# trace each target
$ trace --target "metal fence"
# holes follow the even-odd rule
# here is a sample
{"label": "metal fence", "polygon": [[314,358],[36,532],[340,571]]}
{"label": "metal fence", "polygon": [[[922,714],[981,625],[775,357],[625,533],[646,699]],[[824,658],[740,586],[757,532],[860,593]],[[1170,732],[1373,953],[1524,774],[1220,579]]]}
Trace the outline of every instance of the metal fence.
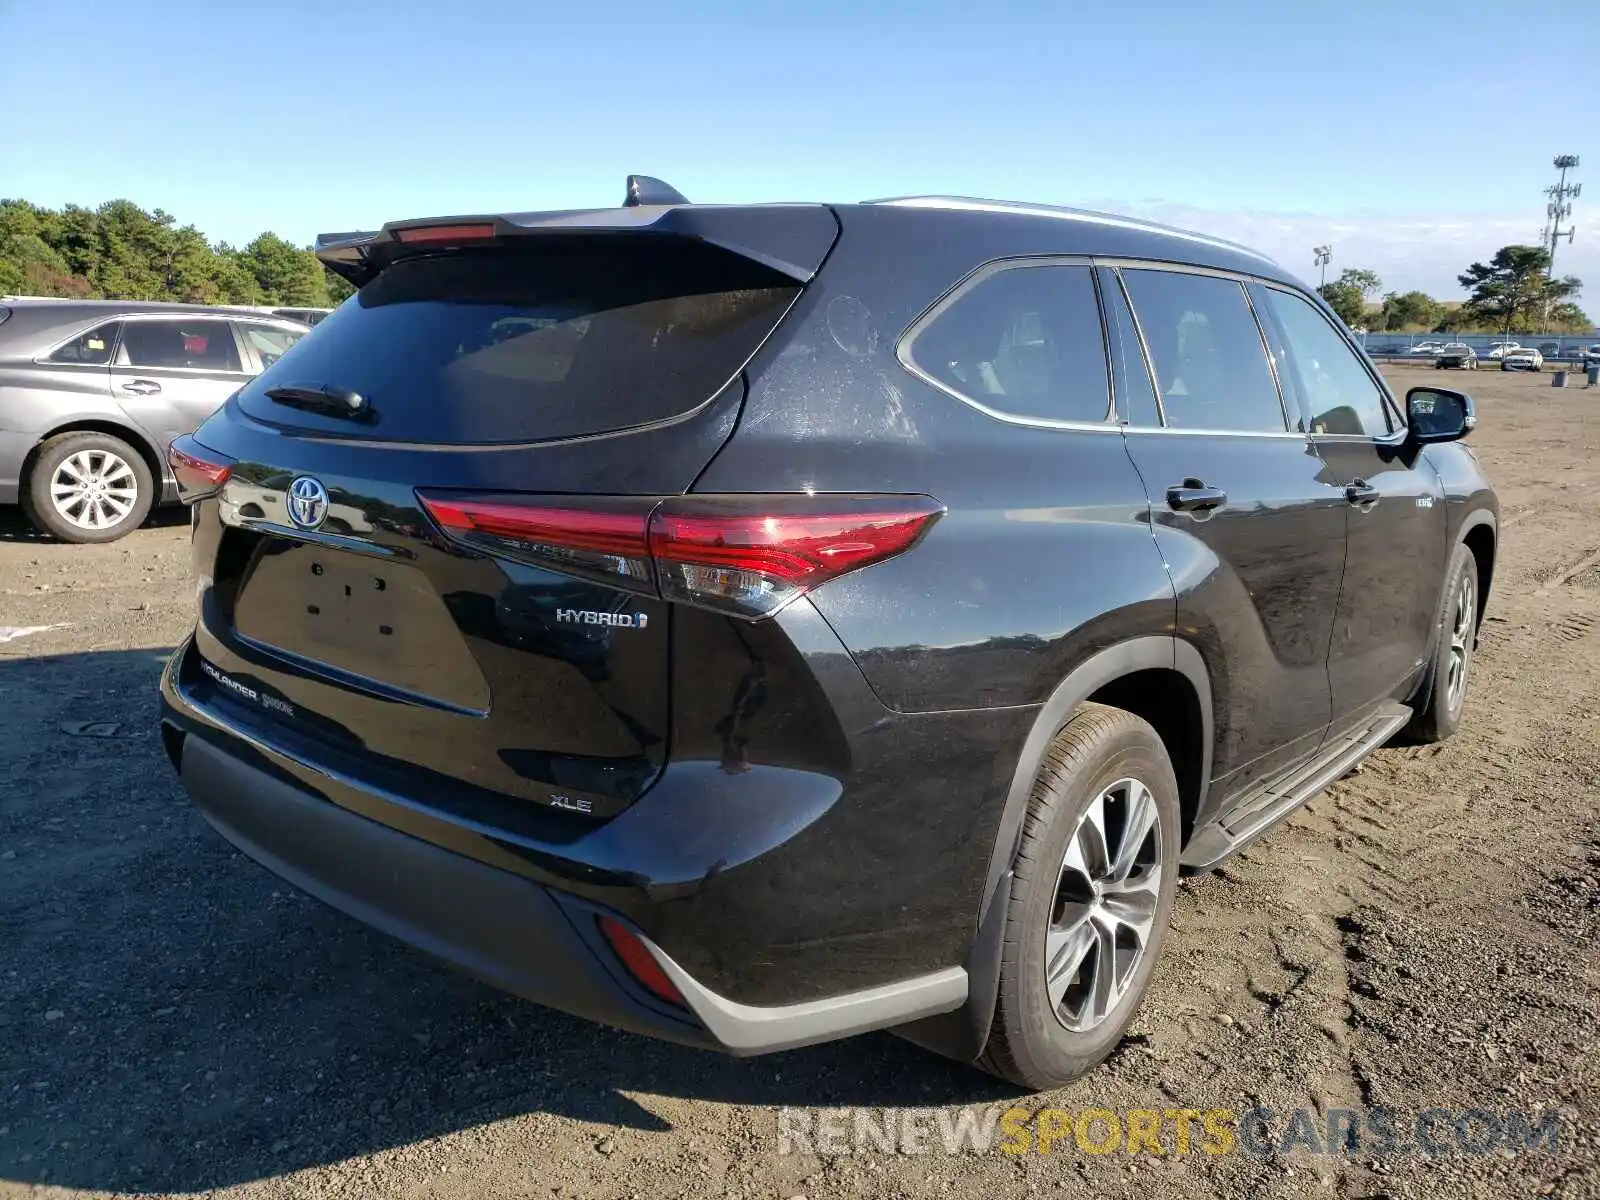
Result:
{"label": "metal fence", "polygon": [[1586,348],[1600,343],[1600,337],[1565,334],[1407,334],[1377,332],[1359,335],[1368,354],[1374,357],[1403,357],[1414,353],[1415,347],[1426,344],[1463,343],[1471,347],[1480,358],[1486,358],[1496,345],[1508,341],[1524,346],[1538,349],[1546,359],[1576,359],[1582,356]]}

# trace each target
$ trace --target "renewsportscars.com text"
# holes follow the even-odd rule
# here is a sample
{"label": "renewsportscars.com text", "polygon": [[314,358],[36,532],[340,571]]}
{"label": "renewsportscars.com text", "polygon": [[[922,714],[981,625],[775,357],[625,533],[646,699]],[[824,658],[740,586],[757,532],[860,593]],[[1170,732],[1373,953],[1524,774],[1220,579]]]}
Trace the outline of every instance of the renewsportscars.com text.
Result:
{"label": "renewsportscars.com text", "polygon": [[1376,1157],[1483,1155],[1496,1152],[1553,1153],[1559,1148],[1560,1118],[1555,1111],[1426,1108],[1411,1113],[1382,1107],[1278,1110],[1267,1108],[1038,1109],[966,1108],[957,1109],[781,1108],[777,1115],[778,1152],[829,1156],[880,1153],[924,1154],[1065,1153],[1167,1156],[1249,1154],[1265,1158],[1295,1153]]}

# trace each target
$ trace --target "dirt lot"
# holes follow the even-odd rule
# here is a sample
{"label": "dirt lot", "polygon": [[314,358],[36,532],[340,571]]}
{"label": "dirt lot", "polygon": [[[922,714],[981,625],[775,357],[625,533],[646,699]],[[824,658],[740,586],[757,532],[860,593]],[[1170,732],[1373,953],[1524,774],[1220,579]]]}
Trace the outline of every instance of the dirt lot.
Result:
{"label": "dirt lot", "polygon": [[[1600,395],[1497,372],[1460,377],[1481,399],[1476,446],[1502,491],[1501,561],[1462,733],[1441,748],[1387,748],[1221,872],[1181,889],[1174,938],[1133,1036],[1105,1067],[1070,1089],[1025,1104],[1107,1108],[1360,1106],[1561,1110],[1558,1152],[1441,1158],[1080,1155],[1069,1143],[1047,1155],[779,1155],[774,1129],[779,1105],[922,1107],[1011,1103],[1014,1093],[885,1035],[743,1063],[653,1043],[522,1004],[459,977],[297,894],[226,846],[183,801],[153,734],[158,664],[192,619],[187,534],[180,514],[113,547],[72,548],[31,539],[11,513],[0,516],[0,625],[61,625],[0,649],[0,1196],[219,1192],[231,1196],[575,1197],[925,1195],[1480,1197],[1600,1195],[1600,631]],[[1398,368],[1396,384],[1438,381],[1435,372]]]}

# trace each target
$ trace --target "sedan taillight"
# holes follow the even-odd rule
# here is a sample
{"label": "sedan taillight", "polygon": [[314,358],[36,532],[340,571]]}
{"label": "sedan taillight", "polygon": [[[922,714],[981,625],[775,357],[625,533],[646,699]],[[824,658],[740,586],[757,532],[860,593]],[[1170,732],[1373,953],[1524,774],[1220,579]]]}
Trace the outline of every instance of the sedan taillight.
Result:
{"label": "sedan taillight", "polygon": [[178,487],[180,500],[185,503],[191,503],[217,492],[230,477],[235,460],[199,444],[192,435],[182,435],[172,442],[168,451],[168,460]]}

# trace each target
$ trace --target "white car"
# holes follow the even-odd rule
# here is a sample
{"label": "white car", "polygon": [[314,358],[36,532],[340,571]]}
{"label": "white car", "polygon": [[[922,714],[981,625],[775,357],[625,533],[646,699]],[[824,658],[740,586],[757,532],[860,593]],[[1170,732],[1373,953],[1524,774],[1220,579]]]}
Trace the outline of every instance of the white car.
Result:
{"label": "white car", "polygon": [[1411,347],[1408,353],[1415,356],[1436,356],[1443,347],[1441,343],[1434,341],[1425,341]]}
{"label": "white car", "polygon": [[1519,343],[1513,342],[1493,342],[1487,357],[1497,360],[1505,358],[1510,353],[1523,350]]}
{"label": "white car", "polygon": [[1506,350],[1500,358],[1500,363],[1502,371],[1517,370],[1541,371],[1544,364],[1544,357],[1538,349],[1526,347],[1513,347]]}

